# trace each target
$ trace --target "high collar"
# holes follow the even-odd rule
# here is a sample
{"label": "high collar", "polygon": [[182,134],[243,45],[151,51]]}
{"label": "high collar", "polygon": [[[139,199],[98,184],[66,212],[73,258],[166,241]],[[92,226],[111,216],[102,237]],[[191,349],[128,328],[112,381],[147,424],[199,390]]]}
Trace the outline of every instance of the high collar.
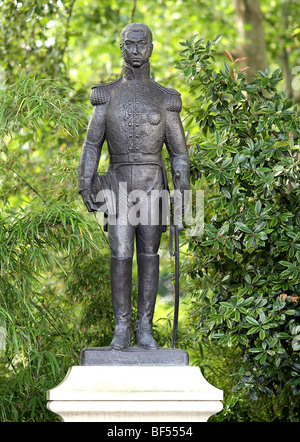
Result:
{"label": "high collar", "polygon": [[149,79],[150,77],[150,63],[148,62],[138,68],[135,68],[128,64],[129,63],[124,62],[124,78],[125,78],[129,80],[140,80]]}

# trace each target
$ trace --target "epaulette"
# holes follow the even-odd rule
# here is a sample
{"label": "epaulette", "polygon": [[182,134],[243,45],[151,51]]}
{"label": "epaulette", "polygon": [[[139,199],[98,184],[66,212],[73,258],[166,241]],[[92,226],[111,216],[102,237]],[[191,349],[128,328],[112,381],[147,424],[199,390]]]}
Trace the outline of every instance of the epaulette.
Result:
{"label": "epaulette", "polygon": [[103,83],[93,86],[91,91],[90,98],[91,103],[93,106],[102,105],[108,102],[110,98],[110,92],[113,85],[119,81],[120,81],[121,77],[120,78],[110,83]]}
{"label": "epaulette", "polygon": [[165,93],[165,106],[166,110],[173,112],[177,112],[180,113],[182,108],[182,104],[181,95],[179,92],[174,89],[165,87],[156,82],[155,81],[155,85],[161,90]]}

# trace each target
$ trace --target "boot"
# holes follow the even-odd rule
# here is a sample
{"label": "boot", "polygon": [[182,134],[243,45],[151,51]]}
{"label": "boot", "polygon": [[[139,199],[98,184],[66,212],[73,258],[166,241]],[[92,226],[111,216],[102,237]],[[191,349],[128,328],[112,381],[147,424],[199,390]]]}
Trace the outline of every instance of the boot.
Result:
{"label": "boot", "polygon": [[115,320],[115,329],[113,339],[110,345],[111,348],[118,350],[122,350],[127,348],[130,346],[131,338],[131,300],[132,278],[132,258],[119,258],[111,257],[111,286],[112,298]]}
{"label": "boot", "polygon": [[158,345],[152,334],[152,325],[156,299],[158,287],[159,269],[159,255],[151,255],[139,254],[137,258],[138,266],[138,306],[135,336],[136,344],[140,347],[150,349],[157,349]]}

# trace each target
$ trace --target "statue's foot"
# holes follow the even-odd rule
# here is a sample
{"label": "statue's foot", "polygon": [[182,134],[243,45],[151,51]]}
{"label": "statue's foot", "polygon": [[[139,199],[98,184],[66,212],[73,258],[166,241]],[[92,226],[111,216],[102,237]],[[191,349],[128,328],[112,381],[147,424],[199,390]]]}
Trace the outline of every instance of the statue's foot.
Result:
{"label": "statue's foot", "polygon": [[137,345],[142,348],[149,349],[158,349],[159,347],[157,343],[153,337],[152,332],[148,330],[143,330],[136,329],[135,332],[135,340]]}
{"label": "statue's foot", "polygon": [[123,350],[129,347],[130,347],[131,339],[131,327],[129,326],[116,326],[116,327],[112,341],[110,345],[111,348],[117,350]]}

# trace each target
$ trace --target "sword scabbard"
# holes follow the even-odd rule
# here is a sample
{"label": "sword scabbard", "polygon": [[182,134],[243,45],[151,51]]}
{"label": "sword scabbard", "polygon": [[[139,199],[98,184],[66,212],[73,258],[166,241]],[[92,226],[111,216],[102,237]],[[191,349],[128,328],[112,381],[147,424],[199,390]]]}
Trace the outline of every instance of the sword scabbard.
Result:
{"label": "sword scabbard", "polygon": [[[179,287],[179,231],[181,230],[181,226],[174,224],[173,216],[172,212],[172,225],[170,229],[170,242],[173,248],[173,233],[175,240],[174,255],[172,252],[171,256],[175,256],[175,289],[174,312],[174,317],[172,339],[172,345],[171,343],[172,348],[176,348],[176,343],[178,326],[179,304],[179,294],[180,296]],[[175,174],[174,184],[175,186],[175,190],[180,190],[180,173],[178,170]],[[175,205],[175,198],[172,197],[171,204]],[[176,207],[173,208],[176,210]]]}

